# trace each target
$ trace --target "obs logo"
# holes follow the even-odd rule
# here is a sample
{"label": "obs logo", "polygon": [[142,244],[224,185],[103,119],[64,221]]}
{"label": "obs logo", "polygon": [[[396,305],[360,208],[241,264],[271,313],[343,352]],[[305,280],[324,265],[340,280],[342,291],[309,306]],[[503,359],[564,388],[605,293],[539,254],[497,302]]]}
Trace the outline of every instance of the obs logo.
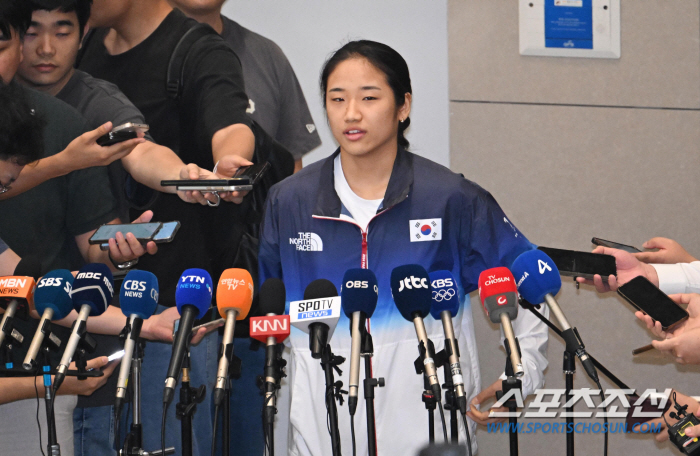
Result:
{"label": "obs logo", "polygon": [[[369,288],[369,286],[368,281],[362,281],[356,280],[358,281],[349,281],[345,283],[345,288],[357,288],[365,289]],[[374,292],[378,294],[378,287],[376,284],[373,286]]]}
{"label": "obs logo", "polygon": [[398,292],[404,291],[404,288],[410,289],[417,288],[429,288],[430,286],[427,278],[417,278],[413,276],[404,278],[400,282]]}

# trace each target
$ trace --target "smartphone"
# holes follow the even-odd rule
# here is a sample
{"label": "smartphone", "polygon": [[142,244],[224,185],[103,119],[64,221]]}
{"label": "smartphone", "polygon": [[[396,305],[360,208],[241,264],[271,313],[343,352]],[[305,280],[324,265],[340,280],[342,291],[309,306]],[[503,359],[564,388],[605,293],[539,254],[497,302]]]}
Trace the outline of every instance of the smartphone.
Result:
{"label": "smartphone", "polygon": [[643,251],[633,246],[628,245],[606,240],[597,237],[593,237],[591,241],[594,245],[602,246],[621,250],[626,251],[632,253],[639,253]]}
{"label": "smartphone", "polygon": [[210,180],[165,180],[161,181],[161,186],[176,186],[178,191],[224,192],[227,191],[247,191],[252,190],[253,186],[267,170],[271,165],[267,162],[263,163],[239,168],[232,178],[228,179]]}
{"label": "smartphone", "polygon": [[[216,328],[224,326],[226,321],[224,318],[220,318],[194,327],[193,326],[191,333],[193,336],[200,328],[209,328],[213,327]],[[173,334],[174,338],[179,328],[180,318],[174,321]]]}
{"label": "smartphone", "polygon": [[149,130],[149,126],[145,124],[124,123],[126,124],[115,127],[109,132],[97,139],[97,144],[101,146],[108,146],[131,139],[137,138],[140,131],[144,133]]}
{"label": "smartphone", "polygon": [[689,315],[687,311],[677,304],[658,288],[643,276],[638,276],[618,288],[618,294],[639,310],[650,316],[655,321],[659,321],[664,331],[672,330],[678,324],[687,319]]}
{"label": "smartphone", "polygon": [[124,356],[125,352],[124,350],[121,350],[114,353],[108,357],[108,362],[111,362],[121,358]]}
{"label": "smartphone", "polygon": [[121,232],[125,234],[129,232],[133,233],[137,239],[143,243],[150,241],[161,228],[163,224],[160,222],[149,222],[151,223],[128,224],[107,224],[100,226],[89,240],[89,244],[108,244],[109,239],[115,238],[117,232]]}
{"label": "smartphone", "polygon": [[[157,243],[164,243],[171,242],[174,238],[176,234],[180,227],[180,221],[173,221],[171,222],[163,222],[161,229],[157,231],[153,238],[151,240]],[[104,251],[109,250],[109,244],[107,243],[100,244],[100,249]]]}
{"label": "smartphone", "polygon": [[617,275],[615,259],[612,255],[596,254],[592,253],[544,247],[537,248],[550,256],[559,270],[560,274],[564,276],[581,277],[592,280],[595,274],[599,274],[604,281],[607,281],[609,275]]}

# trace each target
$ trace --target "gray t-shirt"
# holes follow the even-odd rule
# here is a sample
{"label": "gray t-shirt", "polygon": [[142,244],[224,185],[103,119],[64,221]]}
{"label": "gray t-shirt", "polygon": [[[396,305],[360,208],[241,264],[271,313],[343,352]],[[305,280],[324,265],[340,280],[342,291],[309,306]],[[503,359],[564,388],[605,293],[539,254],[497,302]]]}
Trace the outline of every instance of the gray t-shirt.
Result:
{"label": "gray t-shirt", "polygon": [[243,27],[222,15],[223,24],[222,37],[230,45],[241,61],[246,93],[249,98],[248,114],[268,133],[288,149],[297,160],[304,155],[320,145],[321,141],[307,105],[300,85],[292,67],[280,47],[272,41]]}
{"label": "gray t-shirt", "polygon": [[[145,124],[145,118],[138,108],[121,92],[117,86],[109,82],[95,78],[80,70],[76,70],[68,82],[55,97],[75,108],[86,120],[90,129],[95,129],[109,121],[116,127],[127,122]],[[117,160],[108,166],[112,193],[118,203],[118,213],[120,218],[125,223],[129,221],[128,206],[124,191],[124,186],[128,175],[122,165],[121,160]],[[148,133],[146,139],[153,141]]]}

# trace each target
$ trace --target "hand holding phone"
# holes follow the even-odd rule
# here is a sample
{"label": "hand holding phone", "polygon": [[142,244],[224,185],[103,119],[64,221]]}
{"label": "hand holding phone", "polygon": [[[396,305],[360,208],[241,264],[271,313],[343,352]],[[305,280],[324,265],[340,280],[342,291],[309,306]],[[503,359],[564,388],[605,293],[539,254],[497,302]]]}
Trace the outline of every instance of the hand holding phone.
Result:
{"label": "hand holding phone", "polygon": [[638,310],[644,313],[656,322],[659,322],[662,331],[672,331],[679,325],[688,319],[689,315],[687,311],[681,307],[646,278],[642,276],[638,276],[618,288],[618,294],[630,303]]}
{"label": "hand holding phone", "polygon": [[122,142],[139,137],[139,134],[143,134],[149,130],[149,126],[145,124],[137,124],[129,122],[113,128],[113,129],[96,140],[97,144],[104,147]]}
{"label": "hand holding phone", "polygon": [[632,253],[638,253],[643,252],[637,248],[633,246],[619,243],[602,239],[601,238],[593,237],[591,241],[594,245],[602,246],[617,249],[626,251]]}
{"label": "hand holding phone", "polygon": [[175,185],[178,191],[223,192],[244,191],[252,190],[253,186],[267,170],[270,166],[268,162],[260,164],[240,167],[230,179],[221,179],[183,180],[165,180],[161,181],[161,186],[166,187]]}

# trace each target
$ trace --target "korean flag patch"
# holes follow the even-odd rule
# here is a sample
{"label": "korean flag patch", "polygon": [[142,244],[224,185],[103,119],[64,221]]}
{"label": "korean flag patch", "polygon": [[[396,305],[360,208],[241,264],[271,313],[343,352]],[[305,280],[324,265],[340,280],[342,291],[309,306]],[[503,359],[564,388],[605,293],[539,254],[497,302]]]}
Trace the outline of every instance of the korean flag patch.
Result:
{"label": "korean flag patch", "polygon": [[436,219],[409,220],[410,236],[410,242],[416,242],[442,240],[442,221],[440,217]]}

